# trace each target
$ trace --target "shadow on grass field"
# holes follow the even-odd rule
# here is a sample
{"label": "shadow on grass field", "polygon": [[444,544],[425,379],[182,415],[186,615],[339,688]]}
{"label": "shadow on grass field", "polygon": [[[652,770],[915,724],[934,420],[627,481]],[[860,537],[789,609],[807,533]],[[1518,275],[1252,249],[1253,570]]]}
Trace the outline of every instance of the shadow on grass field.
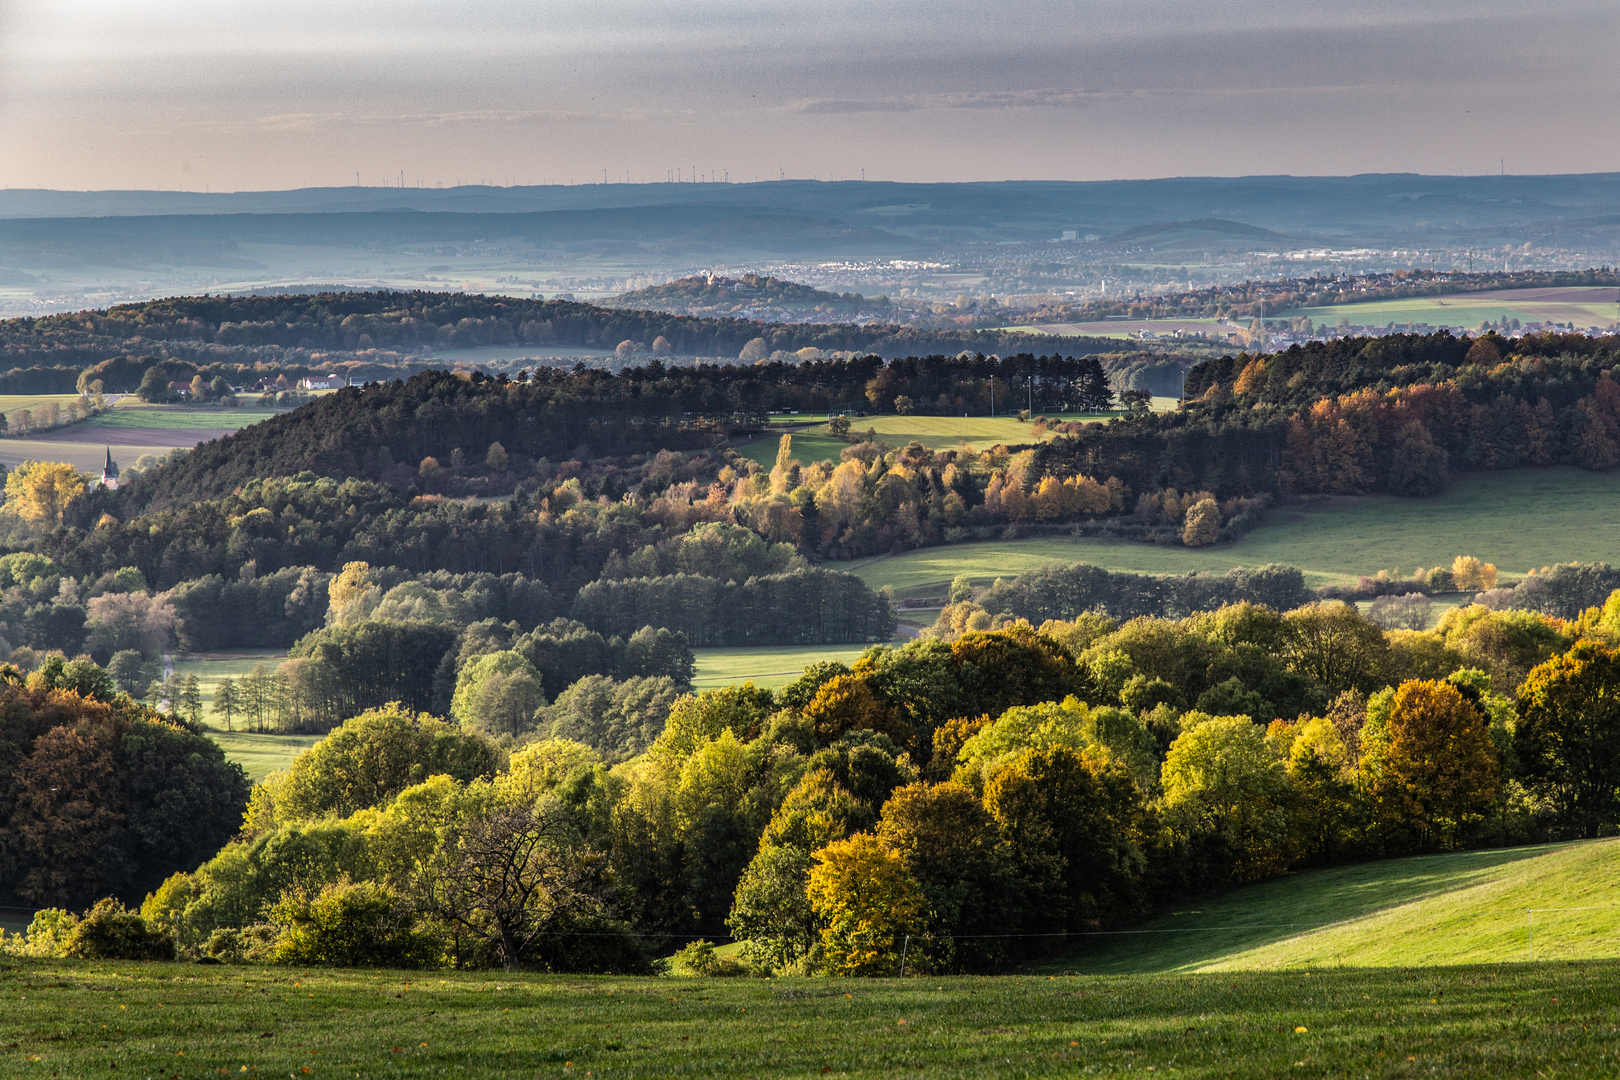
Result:
{"label": "shadow on grass field", "polygon": [[1521,574],[1531,568],[1567,561],[1620,562],[1620,472],[1594,472],[1562,467],[1458,475],[1443,494],[1430,498],[1368,497],[1339,499],[1323,507],[1274,509],[1265,525],[1234,542],[1200,549],[1107,539],[1049,535],[943,546],[831,565],[855,573],[874,588],[891,584],[900,596],[938,595],[957,574],[967,573],[979,585],[1054,563],[1088,562],[1111,570],[1157,573],[1224,572],[1235,567],[1283,563],[1300,568],[1313,587],[1384,569],[1404,570],[1450,564],[1457,554],[1472,554],[1495,564],[1504,574]]}
{"label": "shadow on grass field", "polygon": [[854,1077],[1034,1077],[1157,1072],[1193,1078],[1613,1076],[1620,1057],[1613,1012],[1620,1003],[1620,966],[1608,963],[1184,976],[718,980],[451,972],[236,968],[119,962],[11,960],[0,971],[0,1069],[7,1077],[349,1077]]}
{"label": "shadow on grass field", "polygon": [[1526,909],[1536,909],[1536,957],[1580,961],[1620,957],[1620,897],[1616,893],[1620,840],[1606,840],[1404,858],[1291,874],[1173,910],[1128,931],[1098,936],[1088,947],[1036,969],[1048,973],[1124,974],[1330,967],[1401,967],[1517,961],[1530,958]]}

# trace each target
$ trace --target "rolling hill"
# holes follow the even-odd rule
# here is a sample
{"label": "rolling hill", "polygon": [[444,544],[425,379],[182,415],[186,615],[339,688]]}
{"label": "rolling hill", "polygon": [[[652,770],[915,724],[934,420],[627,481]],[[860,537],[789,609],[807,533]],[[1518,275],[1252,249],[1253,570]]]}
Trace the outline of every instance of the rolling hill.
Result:
{"label": "rolling hill", "polygon": [[1087,974],[1182,973],[1290,968],[1409,967],[1513,962],[1530,959],[1530,914],[1533,909],[1535,960],[1583,960],[1620,957],[1620,876],[1615,875],[1620,840],[1605,840],[1403,858],[1292,874],[1172,910],[1128,932],[1098,938],[1098,943],[1049,966]]}

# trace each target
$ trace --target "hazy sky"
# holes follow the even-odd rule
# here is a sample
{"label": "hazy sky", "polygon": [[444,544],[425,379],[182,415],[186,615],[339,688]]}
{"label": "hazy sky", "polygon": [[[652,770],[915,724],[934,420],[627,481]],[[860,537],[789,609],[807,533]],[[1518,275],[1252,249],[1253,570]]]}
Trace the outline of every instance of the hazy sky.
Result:
{"label": "hazy sky", "polygon": [[1398,171],[1449,173],[1546,172],[1620,171],[1620,5],[1613,0],[1407,0],[1319,3],[1308,0],[956,0],[747,2],[588,0],[0,0],[0,184],[10,187],[244,189],[382,183],[510,183],[656,179],[693,169],[746,180],[780,175],[909,180],[1088,179],[1184,175]]}

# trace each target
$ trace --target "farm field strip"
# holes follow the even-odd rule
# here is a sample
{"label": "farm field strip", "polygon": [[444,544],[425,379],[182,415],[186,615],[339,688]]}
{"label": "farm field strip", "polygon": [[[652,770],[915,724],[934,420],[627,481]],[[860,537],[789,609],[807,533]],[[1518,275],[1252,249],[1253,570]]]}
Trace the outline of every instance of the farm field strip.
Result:
{"label": "farm field strip", "polygon": [[891,584],[901,596],[938,595],[956,575],[966,573],[980,585],[1055,563],[1088,562],[1111,570],[1156,573],[1215,572],[1279,562],[1301,568],[1312,587],[1351,580],[1355,575],[1449,564],[1457,554],[1472,554],[1495,564],[1504,575],[1519,575],[1532,568],[1571,560],[1620,563],[1620,475],[1561,467],[1457,475],[1443,494],[1427,498],[1376,496],[1336,499],[1324,506],[1275,509],[1266,524],[1234,542],[1199,549],[1151,545],[1129,540],[1046,535],[941,546],[837,564],[875,588]]}
{"label": "farm field strip", "polygon": [[1279,313],[1273,318],[1288,319],[1303,316],[1318,322],[1334,323],[1343,316],[1353,325],[1380,326],[1392,323],[1424,322],[1436,325],[1460,325],[1472,328],[1482,322],[1516,318],[1524,322],[1574,323],[1577,327],[1608,327],[1620,319],[1620,300],[1614,287],[1578,287],[1566,288],[1498,290],[1436,297],[1416,297],[1301,308]]}
{"label": "farm field strip", "polygon": [[249,405],[232,408],[197,406],[164,406],[120,404],[112,409],[74,425],[74,429],[153,429],[180,432],[199,429],[211,431],[238,430],[274,415],[279,411]]}
{"label": "farm field strip", "polygon": [[24,959],[1,968],[0,1065],[10,1076],[438,1076],[454,1073],[485,1077],[929,1077],[1042,1076],[1157,1071],[1189,1078],[1370,1076],[1389,1077],[1611,1076],[1620,1043],[1612,1018],[1620,996],[1620,965],[1550,963],[1395,970],[1342,970],[1127,977],[920,977],[904,979],[681,979],[491,972],[339,970]]}

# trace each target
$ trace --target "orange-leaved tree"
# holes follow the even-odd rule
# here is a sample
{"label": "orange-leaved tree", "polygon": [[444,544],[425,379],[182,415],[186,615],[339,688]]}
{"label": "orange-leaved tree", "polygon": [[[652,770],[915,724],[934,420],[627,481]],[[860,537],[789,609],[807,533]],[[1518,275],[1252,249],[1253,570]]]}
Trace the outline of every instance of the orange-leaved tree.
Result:
{"label": "orange-leaved tree", "polygon": [[1488,806],[1497,793],[1501,758],[1490,736],[1485,715],[1453,684],[1429,680],[1408,680],[1396,689],[1381,727],[1371,722],[1363,732],[1362,779],[1380,825],[1391,842],[1406,839],[1420,847],[1454,848],[1465,825]]}

